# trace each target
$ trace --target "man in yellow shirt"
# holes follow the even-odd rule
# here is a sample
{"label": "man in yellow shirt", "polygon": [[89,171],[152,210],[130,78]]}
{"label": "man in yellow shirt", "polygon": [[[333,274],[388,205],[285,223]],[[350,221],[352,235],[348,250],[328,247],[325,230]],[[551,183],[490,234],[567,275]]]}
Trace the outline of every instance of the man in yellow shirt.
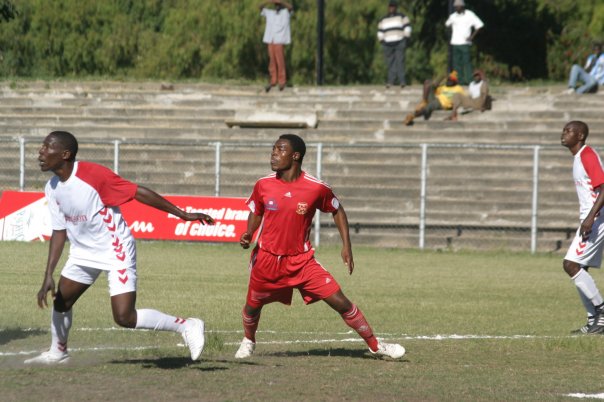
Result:
{"label": "man in yellow shirt", "polygon": [[413,121],[416,117],[423,116],[424,120],[428,120],[434,110],[451,110],[453,107],[453,98],[455,94],[465,94],[463,87],[458,84],[457,71],[452,71],[447,78],[446,85],[439,85],[444,77],[436,81],[426,80],[424,83],[424,87],[422,101],[416,108],[414,112],[407,115],[404,121],[405,125],[412,125]]}

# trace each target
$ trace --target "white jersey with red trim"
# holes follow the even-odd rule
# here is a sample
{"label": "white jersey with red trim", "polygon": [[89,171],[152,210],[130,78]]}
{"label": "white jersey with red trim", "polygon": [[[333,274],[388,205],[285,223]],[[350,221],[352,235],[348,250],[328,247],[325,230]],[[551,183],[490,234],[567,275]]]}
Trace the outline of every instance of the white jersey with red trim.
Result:
{"label": "white jersey with red trim", "polygon": [[52,177],[46,185],[45,192],[51,215],[52,230],[66,230],[70,245],[69,263],[105,270],[119,269],[133,266],[136,262],[136,251],[135,242],[118,206],[133,199],[139,186],[122,178],[104,166],[89,162],[75,162],[72,174],[66,182],[61,182],[57,176]]}
{"label": "white jersey with red trim", "polygon": [[591,147],[584,145],[574,157],[573,170],[573,178],[575,183],[580,206],[580,219],[582,220],[587,216],[594,204],[601,190],[599,187],[604,183],[604,172],[601,160],[599,156]]}

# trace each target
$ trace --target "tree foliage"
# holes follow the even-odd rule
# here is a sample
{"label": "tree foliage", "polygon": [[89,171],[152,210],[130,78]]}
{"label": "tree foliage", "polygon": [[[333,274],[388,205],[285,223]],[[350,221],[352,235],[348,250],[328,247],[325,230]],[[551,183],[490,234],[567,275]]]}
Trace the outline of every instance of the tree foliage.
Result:
{"label": "tree foliage", "polygon": [[[50,77],[100,76],[173,79],[233,79],[262,80],[267,76],[267,51],[261,40],[265,23],[259,13],[260,2],[256,0],[229,2],[217,0],[116,0],[94,1],[0,0],[0,49],[2,53],[0,72],[3,76]],[[565,78],[572,63],[582,63],[591,47],[591,42],[604,32],[604,3],[596,0],[466,0],[468,8],[473,10],[486,22],[473,47],[475,65],[484,69],[490,77],[508,80]],[[382,50],[376,38],[377,21],[387,10],[387,0],[325,0],[325,82],[332,84],[363,83],[383,83],[385,76]],[[447,42],[450,32],[443,26],[448,14],[448,0],[401,0],[401,10],[411,18],[414,33],[407,49],[407,72],[410,80],[419,81],[444,72],[447,65]],[[295,11],[292,21],[292,42],[286,53],[290,77],[294,83],[313,83],[316,75],[317,23],[317,0],[294,0]]]}

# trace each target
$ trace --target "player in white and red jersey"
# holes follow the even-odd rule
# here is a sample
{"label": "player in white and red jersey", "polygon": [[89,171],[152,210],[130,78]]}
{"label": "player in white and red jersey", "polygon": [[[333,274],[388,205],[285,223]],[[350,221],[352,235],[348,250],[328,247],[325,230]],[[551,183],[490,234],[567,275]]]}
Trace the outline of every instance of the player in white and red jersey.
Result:
{"label": "player in white and red jersey", "polygon": [[247,231],[239,238],[242,248],[249,248],[253,233],[262,226],[257,245],[252,253],[250,263],[250,276],[247,298],[243,311],[244,337],[236,354],[235,358],[247,358],[253,354],[255,347],[255,336],[262,308],[266,304],[276,301],[290,305],[294,288],[299,290],[306,304],[322,300],[339,313],[347,324],[365,340],[371,352],[378,355],[399,358],[406,352],[402,346],[378,341],[363,314],[343,293],[334,277],[316,261],[309,237],[312,220],[316,210],[331,213],[343,242],[341,256],[351,275],[354,267],[347,216],[342,206],[328,185],[302,171],[301,167],[306,149],[304,142],[299,136],[292,134],[282,134],[274,145],[270,160],[271,168],[275,173],[258,180],[247,203],[251,211],[248,218]]}
{"label": "player in white and red jersey", "polygon": [[593,149],[585,144],[589,133],[588,126],[582,121],[571,121],[565,125],[561,138],[561,144],[569,149],[574,156],[573,175],[580,206],[580,217],[581,223],[563,261],[563,267],[565,271],[574,281],[583,304],[587,312],[587,323],[573,333],[604,333],[604,301],[592,277],[588,272],[589,267],[600,268],[604,243],[604,217],[601,213],[604,202],[604,192],[601,188],[604,184],[604,171],[600,157]]}
{"label": "player in white and red jersey", "polygon": [[[47,307],[47,293],[51,292],[53,299],[51,326],[51,349],[25,362],[48,364],[62,363],[68,360],[67,342],[72,320],[72,306],[103,271],[107,274],[114,320],[118,325],[129,328],[175,331],[181,333],[189,349],[193,360],[198,359],[204,347],[204,322],[197,318],[185,319],[165,314],[156,310],[135,308],[137,275],[135,241],[121,213],[119,206],[133,199],[189,221],[199,221],[204,224],[214,224],[213,218],[201,213],[186,213],[152,190],[125,180],[105,167],[94,163],[76,161],[78,146],[76,138],[68,132],[54,131],[46,137],[40,150],[38,159],[41,171],[51,171],[55,174],[46,185],[45,192],[51,214],[52,232],[44,280],[37,297],[39,308]],[[57,289],[53,278],[53,274],[67,239],[71,242],[69,257],[62,271]]]}

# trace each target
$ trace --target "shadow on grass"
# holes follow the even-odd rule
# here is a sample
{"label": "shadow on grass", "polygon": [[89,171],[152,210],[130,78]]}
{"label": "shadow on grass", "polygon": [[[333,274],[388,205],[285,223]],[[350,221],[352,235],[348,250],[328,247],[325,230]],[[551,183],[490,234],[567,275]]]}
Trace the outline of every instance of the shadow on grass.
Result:
{"label": "shadow on grass", "polygon": [[14,340],[23,339],[33,336],[37,336],[47,334],[48,330],[36,329],[9,328],[0,330],[0,345],[4,345]]}
{"label": "shadow on grass", "polygon": [[[139,359],[115,360],[110,363],[114,364],[135,365],[141,366],[144,368],[175,369],[180,369],[192,366],[191,368],[197,369],[201,371],[210,371],[208,372],[217,371],[228,370],[228,367],[220,366],[217,364],[231,364],[234,362],[227,360],[205,360],[203,359],[197,362],[193,362],[190,358],[182,357],[162,357],[164,358],[148,359]],[[257,363],[245,362],[245,364],[258,365]],[[211,366],[207,366],[207,364],[211,364]]]}
{"label": "shadow on grass", "polygon": [[356,350],[340,348],[333,349],[312,349],[305,351],[292,351],[278,352],[266,353],[264,354],[272,356],[295,357],[313,356],[338,357],[366,358],[372,359],[376,358],[370,355],[364,350]]}

